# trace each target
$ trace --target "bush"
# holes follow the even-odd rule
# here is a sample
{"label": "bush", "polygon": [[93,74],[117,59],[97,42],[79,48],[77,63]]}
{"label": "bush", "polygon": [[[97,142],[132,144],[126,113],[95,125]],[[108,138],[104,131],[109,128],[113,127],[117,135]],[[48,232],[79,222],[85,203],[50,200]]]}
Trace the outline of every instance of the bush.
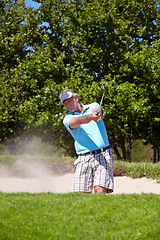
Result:
{"label": "bush", "polygon": [[9,154],[11,152],[9,150],[5,145],[1,144],[0,145],[0,155]]}
{"label": "bush", "polygon": [[147,177],[147,178],[160,179],[160,163],[155,163],[157,164],[151,163],[131,163],[123,161],[115,161],[114,164],[114,171],[117,176],[121,175],[122,176],[124,175],[129,176],[134,178]]}
{"label": "bush", "polygon": [[153,151],[150,145],[145,146],[141,140],[138,140],[134,142],[132,148],[131,156],[132,162],[150,162],[153,156]]}

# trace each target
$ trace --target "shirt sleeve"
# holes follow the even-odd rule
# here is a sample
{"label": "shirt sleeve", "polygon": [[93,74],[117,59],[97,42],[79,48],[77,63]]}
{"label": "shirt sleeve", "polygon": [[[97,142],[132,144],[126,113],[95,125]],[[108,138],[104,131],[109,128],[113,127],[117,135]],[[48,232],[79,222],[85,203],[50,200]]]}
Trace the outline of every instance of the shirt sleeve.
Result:
{"label": "shirt sleeve", "polygon": [[67,115],[66,115],[63,121],[63,123],[67,129],[67,130],[71,131],[70,126],[69,128],[69,123],[72,117],[74,117],[74,116],[69,114]]}
{"label": "shirt sleeve", "polygon": [[95,102],[91,104],[92,109],[93,111],[93,109],[98,107],[98,109],[100,105],[97,103]]}
{"label": "shirt sleeve", "polygon": [[[69,126],[69,123],[72,117],[76,117],[77,116],[71,113],[70,113],[66,115],[63,121],[63,123],[69,132],[70,131],[72,130],[72,131],[75,129],[71,129]],[[99,107],[99,104],[95,102],[93,103],[92,103],[88,106],[90,106],[90,110],[88,114],[92,113],[93,109]]]}

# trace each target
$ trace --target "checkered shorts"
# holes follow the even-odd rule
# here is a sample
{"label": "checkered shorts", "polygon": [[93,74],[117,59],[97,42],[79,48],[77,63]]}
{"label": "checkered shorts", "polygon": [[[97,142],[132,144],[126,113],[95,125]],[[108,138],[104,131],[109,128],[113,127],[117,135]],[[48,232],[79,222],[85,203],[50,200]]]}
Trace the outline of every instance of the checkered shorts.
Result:
{"label": "checkered shorts", "polygon": [[111,149],[105,149],[107,150],[100,152],[102,153],[93,154],[79,155],[78,159],[76,160],[74,164],[76,167],[75,175],[73,183],[72,190],[74,192],[93,192],[93,188],[96,186],[100,186],[106,188],[106,192],[113,192],[114,185],[113,176],[113,158]]}

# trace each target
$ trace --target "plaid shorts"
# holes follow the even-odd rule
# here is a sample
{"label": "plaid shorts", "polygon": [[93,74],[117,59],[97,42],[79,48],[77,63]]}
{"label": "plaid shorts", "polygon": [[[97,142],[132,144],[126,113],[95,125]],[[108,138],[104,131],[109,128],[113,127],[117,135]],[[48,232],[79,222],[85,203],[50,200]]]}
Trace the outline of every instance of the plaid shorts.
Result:
{"label": "plaid shorts", "polygon": [[109,192],[113,192],[114,185],[113,174],[113,161],[112,150],[110,149],[106,149],[106,150],[96,154],[87,154],[79,155],[78,159],[75,161],[74,165],[76,166],[75,175],[73,183],[72,190],[74,192],[93,192],[94,187],[96,186],[100,186],[106,188],[106,192],[109,193]]}

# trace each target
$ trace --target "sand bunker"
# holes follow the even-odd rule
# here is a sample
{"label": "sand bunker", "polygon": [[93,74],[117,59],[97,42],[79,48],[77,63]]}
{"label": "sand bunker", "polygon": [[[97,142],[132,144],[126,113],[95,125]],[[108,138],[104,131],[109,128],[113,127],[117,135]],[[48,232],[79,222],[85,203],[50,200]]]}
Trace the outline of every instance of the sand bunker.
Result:
{"label": "sand bunker", "polygon": [[[0,166],[0,191],[9,193],[14,192],[25,192],[36,193],[45,192],[62,193],[66,193],[71,192],[73,179],[74,177],[74,173],[64,173],[59,175],[55,175],[49,168],[45,166],[40,162],[36,162],[25,163],[19,160],[19,161],[15,163],[9,168],[3,165]],[[136,194],[145,193],[149,193],[160,194],[160,184],[154,180],[143,178],[133,179],[133,178],[122,176],[124,177],[114,177],[114,190],[113,194],[118,194],[123,193],[127,194],[138,193]]]}
{"label": "sand bunker", "polygon": [[[36,193],[45,192],[62,193],[66,193],[71,192],[74,174],[70,173],[72,174],[61,175],[63,176],[50,177],[28,178],[0,178],[0,191],[5,192],[25,192]],[[129,177],[115,177],[114,180],[114,185],[115,185],[113,194],[118,194],[123,193],[127,194],[138,193],[136,194],[145,193],[149,193],[160,194],[160,184],[157,184],[155,180],[146,179],[146,178],[133,179]]]}

